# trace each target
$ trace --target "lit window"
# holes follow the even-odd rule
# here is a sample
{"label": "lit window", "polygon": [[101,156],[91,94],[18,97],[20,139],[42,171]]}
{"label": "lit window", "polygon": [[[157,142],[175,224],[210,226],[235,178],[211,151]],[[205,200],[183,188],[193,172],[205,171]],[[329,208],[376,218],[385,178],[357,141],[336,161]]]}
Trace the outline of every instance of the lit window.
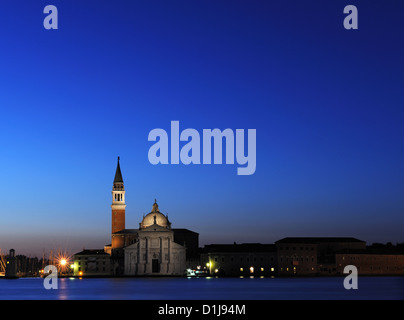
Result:
{"label": "lit window", "polygon": [[274,268],[271,268],[271,272],[274,272]]}
{"label": "lit window", "polygon": [[251,266],[250,269],[250,273],[254,273],[254,267]]}
{"label": "lit window", "polygon": [[264,270],[264,268],[261,268],[262,273]]}
{"label": "lit window", "polygon": [[240,268],[240,271],[243,272],[243,268]]}

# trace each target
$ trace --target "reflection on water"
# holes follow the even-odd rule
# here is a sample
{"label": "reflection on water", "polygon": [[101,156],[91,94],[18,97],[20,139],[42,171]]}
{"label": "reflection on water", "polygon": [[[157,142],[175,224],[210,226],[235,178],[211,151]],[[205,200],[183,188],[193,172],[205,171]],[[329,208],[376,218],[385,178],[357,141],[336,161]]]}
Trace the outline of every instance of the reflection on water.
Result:
{"label": "reflection on water", "polygon": [[14,280],[0,279],[0,300],[41,300],[45,299],[92,300],[113,300],[117,299],[126,300],[231,300],[307,299],[404,299],[404,277],[359,277],[358,290],[345,290],[343,284],[343,277],[317,278],[246,278],[116,278],[88,279],[68,278],[58,279],[58,290],[45,290],[43,284],[43,278],[23,278]]}

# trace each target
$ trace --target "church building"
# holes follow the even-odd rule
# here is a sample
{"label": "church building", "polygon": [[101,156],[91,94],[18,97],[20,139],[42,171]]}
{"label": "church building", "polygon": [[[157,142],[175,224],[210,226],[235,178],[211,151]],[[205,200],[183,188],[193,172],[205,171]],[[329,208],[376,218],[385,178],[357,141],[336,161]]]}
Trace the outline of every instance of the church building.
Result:
{"label": "church building", "polygon": [[146,275],[185,275],[185,269],[194,261],[198,260],[199,234],[187,229],[173,229],[167,215],[160,212],[156,199],[153,203],[151,212],[144,216],[137,229],[126,229],[125,222],[125,212],[126,208],[125,199],[125,189],[118,156],[118,161],[112,190],[111,221],[111,244],[104,246],[104,252],[110,255],[111,275],[125,275],[129,276]]}
{"label": "church building", "polygon": [[166,275],[183,275],[185,271],[186,254],[186,250],[185,246],[179,244],[174,241],[174,232],[171,228],[171,224],[168,219],[168,217],[160,212],[156,200],[151,212],[144,217],[136,233],[137,237],[133,244],[124,247],[124,271],[125,275],[153,275],[157,274]]}

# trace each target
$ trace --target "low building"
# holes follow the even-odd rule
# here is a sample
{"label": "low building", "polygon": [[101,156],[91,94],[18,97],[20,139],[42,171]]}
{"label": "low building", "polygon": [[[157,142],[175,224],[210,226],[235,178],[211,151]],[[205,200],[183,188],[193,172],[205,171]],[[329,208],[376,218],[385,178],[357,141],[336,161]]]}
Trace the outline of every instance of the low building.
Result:
{"label": "low building", "polygon": [[336,252],[343,250],[362,250],[366,248],[366,242],[350,237],[287,237],[275,242],[277,250],[278,266],[278,274],[281,275],[329,275],[337,273],[336,262]]}
{"label": "low building", "polygon": [[88,277],[95,276],[110,276],[112,271],[111,266],[110,255],[103,250],[84,250],[73,255],[73,276],[84,276]]}
{"label": "low building", "polygon": [[404,275],[404,252],[396,250],[376,250],[370,247],[363,250],[347,250],[336,253],[336,273],[339,275],[343,275],[345,266],[350,265],[354,265],[357,269],[359,275]]}
{"label": "low building", "polygon": [[217,244],[207,245],[202,249],[201,258],[201,268],[204,269],[206,268],[211,275],[228,276],[266,276],[275,275],[277,270],[277,261],[276,248],[274,244],[247,243],[235,244]]}
{"label": "low building", "polygon": [[294,275],[298,274],[305,275],[314,275],[318,272],[317,267],[317,245],[313,243],[297,243],[295,242],[291,243],[283,241],[276,242],[277,249],[278,271],[278,275]]}

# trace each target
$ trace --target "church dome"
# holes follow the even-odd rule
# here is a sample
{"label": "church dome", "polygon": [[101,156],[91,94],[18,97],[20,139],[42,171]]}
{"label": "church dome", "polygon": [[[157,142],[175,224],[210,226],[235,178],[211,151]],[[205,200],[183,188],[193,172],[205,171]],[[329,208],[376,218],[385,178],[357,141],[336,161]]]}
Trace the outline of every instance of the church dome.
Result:
{"label": "church dome", "polygon": [[156,224],[162,227],[169,228],[171,227],[171,223],[169,222],[168,217],[159,211],[158,206],[155,199],[155,203],[153,205],[152,211],[145,216],[144,216],[142,221],[140,224],[140,229],[142,229],[150,226],[154,224]]}

